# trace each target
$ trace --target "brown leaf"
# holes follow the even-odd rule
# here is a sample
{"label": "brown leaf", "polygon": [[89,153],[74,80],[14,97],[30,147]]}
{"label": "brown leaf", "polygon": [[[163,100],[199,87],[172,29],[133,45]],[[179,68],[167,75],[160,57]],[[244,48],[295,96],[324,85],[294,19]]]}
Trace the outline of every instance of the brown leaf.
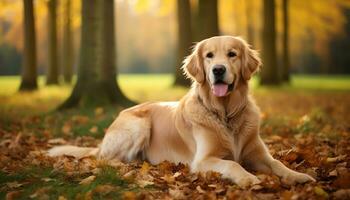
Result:
{"label": "brown leaf", "polygon": [[344,160],[346,160],[344,159],[348,156],[346,155],[340,155],[336,157],[330,157],[326,159],[326,161],[331,163],[336,162],[340,162]]}
{"label": "brown leaf", "polygon": [[128,191],[126,192],[124,192],[123,195],[123,199],[128,200],[135,200],[136,198],[136,194],[134,192]]}
{"label": "brown leaf", "polygon": [[10,189],[14,189],[22,186],[24,184],[19,183],[16,181],[7,183],[6,184]]}
{"label": "brown leaf", "polygon": [[42,187],[44,188],[40,188],[35,191],[35,193],[31,194],[29,197],[33,199],[35,198],[36,199],[40,199],[44,200],[49,199],[48,193],[49,195],[49,189],[50,191],[51,187]]}
{"label": "brown leaf", "polygon": [[8,192],[6,195],[6,200],[15,200],[19,198],[17,197],[19,197],[21,192],[19,191],[10,191],[12,192]]}
{"label": "brown leaf", "polygon": [[289,191],[285,190],[287,191],[282,192],[281,196],[283,200],[291,200],[293,196],[293,192]]}
{"label": "brown leaf", "polygon": [[65,123],[62,128],[61,131],[62,131],[64,135],[72,135],[71,128],[72,130],[72,127],[70,123]]}
{"label": "brown leaf", "polygon": [[99,193],[105,195],[115,190],[116,188],[111,185],[100,185],[96,187],[93,191],[95,193]]}
{"label": "brown leaf", "polygon": [[84,185],[88,185],[89,184],[96,179],[96,176],[92,175],[88,177],[82,180],[81,180],[79,184]]}
{"label": "brown leaf", "polygon": [[333,193],[333,197],[336,199],[342,200],[345,199],[350,199],[350,189],[340,189]]}
{"label": "brown leaf", "polygon": [[205,191],[198,185],[196,188],[196,189],[198,192],[203,194],[207,192]]}
{"label": "brown leaf", "polygon": [[182,191],[177,188],[175,189],[169,189],[169,193],[172,198],[177,199],[186,199],[185,194],[182,192],[184,191]]}
{"label": "brown leaf", "polygon": [[96,126],[94,126],[89,129],[90,133],[93,133],[94,134],[98,132],[98,127]]}
{"label": "brown leaf", "polygon": [[329,172],[328,176],[333,177],[337,177],[338,175],[338,173],[336,169],[334,170],[333,170],[330,172]]}
{"label": "brown leaf", "polygon": [[337,179],[333,182],[333,186],[334,186],[338,188],[343,188],[345,189],[350,188],[350,173],[348,172],[349,173],[342,174],[342,175],[337,177]]}
{"label": "brown leaf", "polygon": [[160,178],[164,180],[168,183],[173,183],[175,181],[175,177],[169,174],[165,174],[163,177]]}

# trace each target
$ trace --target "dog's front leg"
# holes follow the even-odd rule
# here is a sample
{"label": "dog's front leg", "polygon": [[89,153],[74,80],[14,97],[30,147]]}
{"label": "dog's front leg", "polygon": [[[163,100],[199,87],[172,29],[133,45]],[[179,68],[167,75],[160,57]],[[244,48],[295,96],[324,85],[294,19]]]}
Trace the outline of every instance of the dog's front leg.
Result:
{"label": "dog's front leg", "polygon": [[[289,184],[304,183],[310,181],[314,181],[316,180],[309,175],[292,170],[287,167],[280,161],[273,158],[268,151],[265,145],[261,139],[257,134],[255,139],[251,140],[250,144],[246,144],[247,148],[249,152],[244,155],[246,163],[250,165],[254,169],[266,173],[273,173],[282,178],[282,182]],[[248,148],[252,146],[254,148]]]}
{"label": "dog's front leg", "polygon": [[197,129],[197,133],[194,133],[194,137],[196,144],[196,151],[193,160],[191,164],[191,170],[194,172],[202,172],[213,171],[221,173],[223,177],[231,180],[239,186],[243,188],[252,185],[260,183],[259,179],[254,175],[245,170],[241,165],[236,162],[229,160],[225,160],[220,158],[220,154],[222,151],[220,143],[218,143],[217,136],[213,133],[203,129]]}

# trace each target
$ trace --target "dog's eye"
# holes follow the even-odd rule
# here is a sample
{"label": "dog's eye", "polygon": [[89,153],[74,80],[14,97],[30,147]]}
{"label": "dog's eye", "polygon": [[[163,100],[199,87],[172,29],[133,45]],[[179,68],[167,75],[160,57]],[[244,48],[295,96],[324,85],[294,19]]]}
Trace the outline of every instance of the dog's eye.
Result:
{"label": "dog's eye", "polygon": [[231,51],[226,55],[229,57],[235,57],[236,55],[236,53]]}
{"label": "dog's eye", "polygon": [[206,54],[206,57],[209,58],[213,58],[213,56],[214,56],[212,52],[210,52]]}

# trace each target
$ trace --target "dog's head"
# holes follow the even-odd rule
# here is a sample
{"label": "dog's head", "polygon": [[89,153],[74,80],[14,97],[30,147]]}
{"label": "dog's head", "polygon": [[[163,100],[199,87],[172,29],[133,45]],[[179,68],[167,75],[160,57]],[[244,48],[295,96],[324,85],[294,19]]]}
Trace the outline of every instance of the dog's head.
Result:
{"label": "dog's head", "polygon": [[250,48],[248,44],[242,39],[238,37],[228,36],[217,36],[202,41],[196,44],[192,53],[185,59],[182,67],[188,77],[200,84],[208,84],[213,94],[218,97],[228,96],[233,90],[240,80],[247,82],[251,77],[259,68],[261,65],[261,61],[256,51]]}

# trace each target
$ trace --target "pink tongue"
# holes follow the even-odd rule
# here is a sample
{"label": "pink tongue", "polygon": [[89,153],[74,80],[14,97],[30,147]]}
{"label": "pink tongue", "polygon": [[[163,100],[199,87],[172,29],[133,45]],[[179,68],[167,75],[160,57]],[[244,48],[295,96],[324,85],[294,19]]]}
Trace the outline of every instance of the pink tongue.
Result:
{"label": "pink tongue", "polygon": [[212,89],[213,92],[215,96],[221,97],[226,95],[228,89],[228,85],[226,84],[215,84]]}

